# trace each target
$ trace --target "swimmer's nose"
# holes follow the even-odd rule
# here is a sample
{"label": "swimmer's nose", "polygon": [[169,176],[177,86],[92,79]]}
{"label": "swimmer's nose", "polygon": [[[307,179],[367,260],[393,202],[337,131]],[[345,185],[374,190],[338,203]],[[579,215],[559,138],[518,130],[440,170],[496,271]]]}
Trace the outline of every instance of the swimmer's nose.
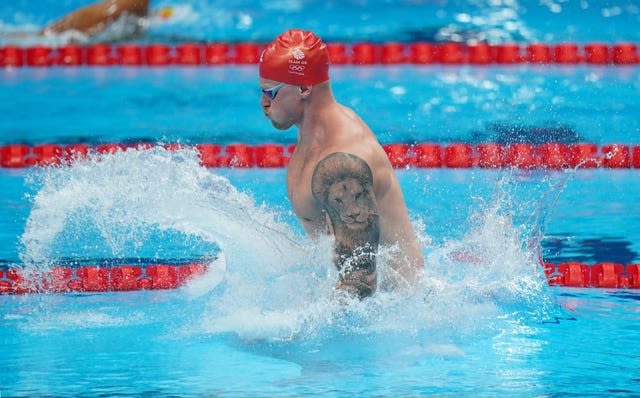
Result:
{"label": "swimmer's nose", "polygon": [[260,101],[260,105],[264,108],[268,107],[269,106],[271,101],[267,96],[266,94],[262,93]]}

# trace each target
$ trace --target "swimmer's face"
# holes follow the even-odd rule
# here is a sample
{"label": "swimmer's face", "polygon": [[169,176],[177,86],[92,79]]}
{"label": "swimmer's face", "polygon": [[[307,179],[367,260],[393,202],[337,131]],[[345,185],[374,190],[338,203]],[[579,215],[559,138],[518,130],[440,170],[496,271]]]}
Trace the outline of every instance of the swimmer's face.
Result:
{"label": "swimmer's face", "polygon": [[283,130],[289,129],[293,125],[299,121],[302,109],[298,87],[274,81],[260,78],[260,87],[262,92],[260,104],[266,117],[271,120],[273,126],[278,129]]}

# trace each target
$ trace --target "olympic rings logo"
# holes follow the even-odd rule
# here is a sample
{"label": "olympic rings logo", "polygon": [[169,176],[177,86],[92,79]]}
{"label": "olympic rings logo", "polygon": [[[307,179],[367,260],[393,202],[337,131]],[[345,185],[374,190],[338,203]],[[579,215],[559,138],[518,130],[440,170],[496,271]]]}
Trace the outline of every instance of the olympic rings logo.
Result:
{"label": "olympic rings logo", "polygon": [[289,69],[292,71],[298,72],[302,72],[305,70],[305,66],[303,65],[295,65],[291,64],[293,65],[289,65]]}

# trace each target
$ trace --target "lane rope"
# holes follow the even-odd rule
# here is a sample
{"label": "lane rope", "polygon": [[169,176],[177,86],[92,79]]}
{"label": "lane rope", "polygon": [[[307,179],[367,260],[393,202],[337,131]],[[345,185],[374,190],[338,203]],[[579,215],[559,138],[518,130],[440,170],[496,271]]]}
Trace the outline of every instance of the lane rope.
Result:
{"label": "lane rope", "polygon": [[[11,294],[91,292],[117,292],[126,291],[176,289],[195,277],[203,275],[207,270],[207,264],[185,261],[182,265],[171,262],[165,264],[161,261],[155,261],[150,265],[140,265],[136,262],[129,263],[123,262],[118,265],[110,265],[103,261],[103,265],[61,266],[52,267],[49,271],[37,271],[20,268],[0,268],[0,294]],[[590,265],[577,262],[549,263],[543,263],[544,273],[550,286],[556,286],[586,288],[603,288],[640,289],[640,264],[625,264],[609,262],[598,263]]]}
{"label": "lane rope", "polygon": [[[599,145],[586,143],[569,144],[557,143],[549,143],[538,145],[519,143],[506,145],[491,142],[478,144],[455,143],[443,145],[435,143],[419,143],[415,144],[395,143],[382,145],[393,167],[398,168],[514,168],[529,169],[602,168],[619,169],[640,168],[640,145],[614,144]],[[86,144],[73,144],[64,146],[56,144],[47,144],[30,146],[25,144],[12,144],[0,146],[0,168],[21,168],[33,166],[61,165],[85,158],[92,153],[106,155],[131,149],[142,150],[153,148],[156,144],[146,143],[129,144],[112,143],[93,146]],[[160,145],[167,150],[191,148],[198,152],[202,165],[206,167],[269,168],[287,167],[290,156],[295,149],[295,144],[286,145],[269,143],[260,145],[236,144],[223,145],[206,143],[193,145],[175,144]]]}
{"label": "lane rope", "polygon": [[[547,64],[570,65],[582,64],[605,65],[637,65],[640,61],[637,44],[631,42],[607,43],[595,42],[582,45],[575,43],[559,43],[555,44],[537,43],[524,44],[510,43],[493,45],[482,43],[471,45],[450,42],[446,43],[416,42],[409,43],[391,42],[382,43],[359,42],[355,43],[327,43],[332,65],[384,65],[403,64],[426,65],[431,64],[460,65],[465,64],[474,65]],[[265,44],[248,42],[234,44],[230,43],[217,42],[208,44],[186,43],[177,45],[159,44],[144,45],[128,44],[113,46],[106,44],[97,44],[85,46],[69,45],[54,47],[38,45],[30,47],[8,46],[0,47],[0,67],[15,67],[88,66],[111,66],[115,65],[136,66],[258,64],[260,53]]]}
{"label": "lane rope", "polygon": [[589,265],[584,263],[574,262],[556,263],[543,263],[544,271],[550,286],[610,288],[621,288],[640,289],[640,264],[623,264],[610,262],[606,262]]}
{"label": "lane rope", "polygon": [[205,273],[207,269],[207,264],[195,262],[177,265],[172,263],[165,264],[158,262],[151,265],[126,264],[122,265],[85,265],[78,267],[73,267],[68,265],[52,267],[49,271],[38,271],[29,269],[10,267],[0,270],[0,294],[54,293],[122,291],[145,290],[174,289],[183,285],[192,278]]}

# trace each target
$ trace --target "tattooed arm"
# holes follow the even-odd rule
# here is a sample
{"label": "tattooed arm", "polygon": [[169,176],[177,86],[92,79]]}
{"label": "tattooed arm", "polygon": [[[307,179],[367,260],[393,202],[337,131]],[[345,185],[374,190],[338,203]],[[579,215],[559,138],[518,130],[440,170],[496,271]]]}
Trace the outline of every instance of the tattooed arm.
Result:
{"label": "tattooed arm", "polygon": [[364,160],[354,155],[336,151],[320,161],[314,170],[312,178],[312,189],[313,197],[327,216],[330,229],[333,233],[336,241],[334,261],[340,273],[340,280],[337,286],[360,298],[372,295],[376,289],[376,257],[380,233],[378,211],[373,186],[373,178],[371,170]]}

